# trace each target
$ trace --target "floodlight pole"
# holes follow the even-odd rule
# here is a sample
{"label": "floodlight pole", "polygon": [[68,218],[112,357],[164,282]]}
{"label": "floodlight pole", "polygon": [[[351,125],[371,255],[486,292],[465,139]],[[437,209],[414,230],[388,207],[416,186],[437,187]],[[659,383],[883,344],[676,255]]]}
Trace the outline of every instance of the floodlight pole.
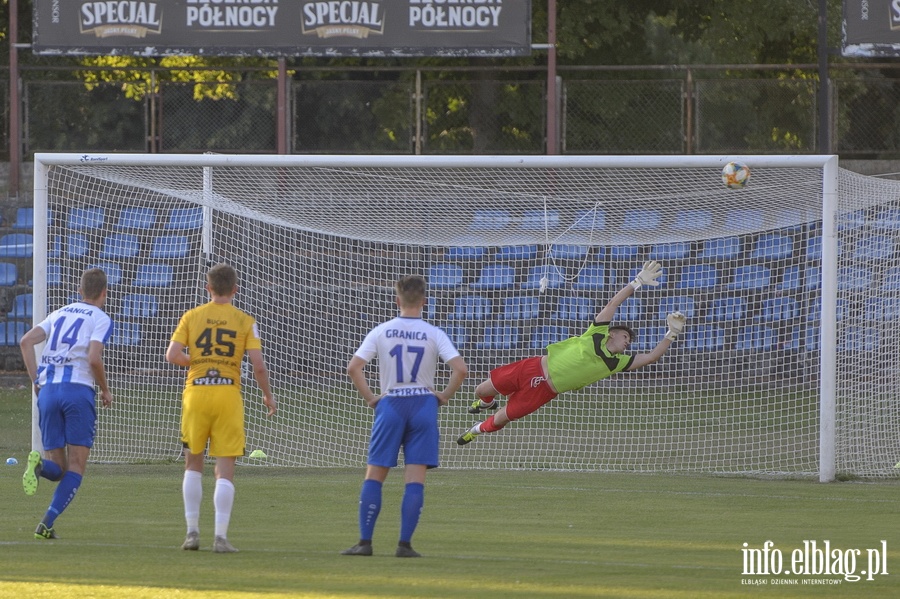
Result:
{"label": "floodlight pole", "polygon": [[557,41],[556,26],[556,0],[548,0],[548,7],[547,11],[548,19],[547,29],[548,39],[546,104],[547,108],[546,142],[548,155],[555,155],[559,153],[559,146],[558,133],[559,129],[558,116],[557,94],[556,45]]}
{"label": "floodlight pole", "polygon": [[19,193],[20,181],[21,159],[20,130],[20,100],[18,80],[19,79],[17,38],[18,18],[18,7],[17,0],[9,0],[9,78],[9,174],[8,193],[9,197],[17,197]]}
{"label": "floodlight pole", "polygon": [[820,154],[831,154],[831,120],[830,83],[828,64],[827,17],[827,0],[818,0],[818,22],[817,51],[819,83],[818,94],[818,121],[819,125],[818,150]]}

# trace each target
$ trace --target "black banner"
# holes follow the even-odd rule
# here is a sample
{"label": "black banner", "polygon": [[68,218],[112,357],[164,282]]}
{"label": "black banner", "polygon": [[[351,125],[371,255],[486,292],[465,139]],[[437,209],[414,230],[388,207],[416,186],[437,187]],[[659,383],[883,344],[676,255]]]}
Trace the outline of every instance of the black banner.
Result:
{"label": "black banner", "polygon": [[531,0],[228,0],[33,0],[33,50],[34,54],[159,56],[166,55],[263,56],[361,56],[384,57],[423,56],[527,56],[531,50]]}
{"label": "black banner", "polygon": [[842,52],[843,56],[872,57],[900,56],[900,0],[843,0],[843,35]]}

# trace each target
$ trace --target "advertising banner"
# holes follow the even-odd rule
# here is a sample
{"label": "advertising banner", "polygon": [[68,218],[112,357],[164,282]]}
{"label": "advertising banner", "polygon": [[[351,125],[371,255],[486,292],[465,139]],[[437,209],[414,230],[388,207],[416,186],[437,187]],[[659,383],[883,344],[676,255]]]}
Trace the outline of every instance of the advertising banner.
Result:
{"label": "advertising banner", "polygon": [[877,57],[900,56],[900,0],[843,0],[843,31],[842,54],[849,57]]}
{"label": "advertising banner", "polygon": [[531,0],[111,0],[33,0],[33,52],[42,55],[126,55],[155,56],[183,54],[225,56],[360,56],[383,57],[425,56],[527,56],[531,50]]}

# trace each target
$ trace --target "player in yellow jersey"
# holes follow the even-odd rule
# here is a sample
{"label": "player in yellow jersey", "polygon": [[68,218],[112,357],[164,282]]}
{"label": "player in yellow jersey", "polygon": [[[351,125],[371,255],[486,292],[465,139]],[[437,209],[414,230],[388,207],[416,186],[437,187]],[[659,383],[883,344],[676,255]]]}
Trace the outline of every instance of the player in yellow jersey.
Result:
{"label": "player in yellow jersey", "polygon": [[656,261],[647,261],[634,279],[620,290],[595,317],[583,334],[549,345],[547,355],[527,358],[492,370],[488,379],[479,384],[475,391],[477,398],[468,410],[474,414],[499,407],[496,395],[507,395],[507,404],[485,420],[475,425],[458,438],[457,443],[462,446],[470,443],[477,435],[499,431],[509,423],[534,412],[563,392],[578,389],[622,371],[632,371],[653,363],[660,359],[685,327],[685,316],[678,311],[667,316],[668,331],[651,352],[631,356],[624,353],[634,340],[633,330],[623,325],[611,325],[611,321],[619,306],[643,286],[657,286],[662,272],[662,266]]}
{"label": "player in yellow jersey", "polygon": [[183,495],[187,534],[181,549],[199,550],[199,515],[202,496],[202,476],[205,448],[209,442],[208,456],[216,458],[215,469],[216,484],[214,493],[215,523],[214,553],[229,553],[237,551],[226,538],[234,499],[234,475],[236,458],[245,454],[244,411],[241,390],[241,364],[244,353],[248,355],[270,417],[276,412],[277,404],[272,392],[255,319],[231,304],[237,290],[237,274],[231,266],[219,263],[208,270],[206,287],[212,301],[184,313],[172,337],[166,353],[166,361],[188,369],[183,398],[181,425],[182,442],[185,448],[185,473],[183,483]]}

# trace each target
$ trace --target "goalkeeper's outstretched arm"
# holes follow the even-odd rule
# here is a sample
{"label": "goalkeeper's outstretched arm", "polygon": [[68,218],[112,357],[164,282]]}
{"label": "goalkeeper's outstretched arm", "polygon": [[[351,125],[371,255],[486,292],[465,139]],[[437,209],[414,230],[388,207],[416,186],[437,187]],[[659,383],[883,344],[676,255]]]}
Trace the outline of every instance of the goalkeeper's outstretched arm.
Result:
{"label": "goalkeeper's outstretched arm", "polygon": [[636,290],[645,285],[652,286],[659,286],[658,278],[662,275],[662,266],[656,261],[648,261],[643,264],[642,270],[636,275],[635,279],[630,282],[619,291],[595,317],[595,322],[599,323],[604,322],[611,322],[619,306],[626,300],[633,295]]}
{"label": "goalkeeper's outstretched arm", "polygon": [[667,316],[668,329],[666,333],[653,350],[649,352],[635,355],[633,361],[626,371],[632,371],[655,362],[659,360],[665,353],[671,345],[684,330],[686,322],[686,316],[680,312],[674,312]]}

